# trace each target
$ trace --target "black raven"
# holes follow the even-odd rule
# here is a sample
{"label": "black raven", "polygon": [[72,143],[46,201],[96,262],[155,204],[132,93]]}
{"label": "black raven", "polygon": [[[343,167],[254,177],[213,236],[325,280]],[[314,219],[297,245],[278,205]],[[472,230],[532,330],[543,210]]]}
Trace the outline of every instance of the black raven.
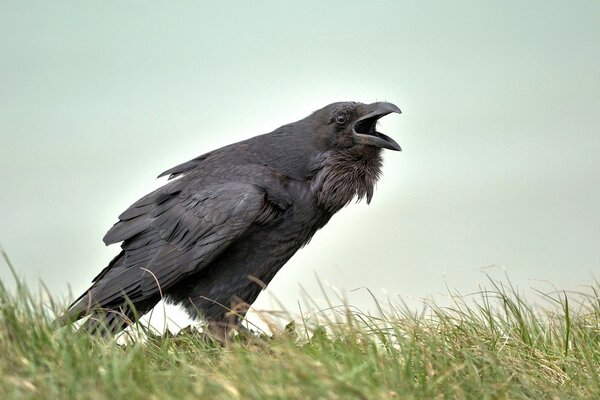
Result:
{"label": "black raven", "polygon": [[376,130],[377,119],[390,113],[400,113],[400,108],[386,101],[367,104],[355,102],[337,102],[329,105],[294,123],[282,126],[274,131],[217,149],[168,170],[160,175],[175,179],[138,200],[119,216],[119,220],[103,238],[106,245],[121,242],[121,251],[93,281],[93,285],[71,305],[64,317],[73,321],[90,315],[82,328],[91,332],[116,333],[150,310],[162,299],[184,306],[192,317],[206,319],[209,328],[219,336],[225,335],[230,328],[238,326],[248,307],[286,262],[339,210],[355,198],[371,201],[375,184],[381,173],[381,149],[402,150],[394,140]]}

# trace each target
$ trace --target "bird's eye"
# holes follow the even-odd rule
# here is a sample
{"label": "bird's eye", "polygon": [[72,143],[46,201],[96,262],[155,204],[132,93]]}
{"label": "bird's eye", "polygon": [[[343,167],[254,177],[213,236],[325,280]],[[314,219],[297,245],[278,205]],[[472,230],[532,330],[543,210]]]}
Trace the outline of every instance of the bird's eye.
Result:
{"label": "bird's eye", "polygon": [[335,116],[335,121],[338,125],[342,125],[346,123],[347,119],[347,118],[346,114],[342,113],[340,113]]}

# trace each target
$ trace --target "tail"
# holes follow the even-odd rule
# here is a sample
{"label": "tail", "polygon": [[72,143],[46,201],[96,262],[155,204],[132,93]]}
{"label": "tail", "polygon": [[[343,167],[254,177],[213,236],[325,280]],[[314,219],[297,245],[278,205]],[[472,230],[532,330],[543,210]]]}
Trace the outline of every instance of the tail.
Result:
{"label": "tail", "polygon": [[76,329],[89,334],[103,336],[111,336],[115,335],[136,322],[141,315],[133,305],[126,304],[120,307],[107,308],[103,308],[99,306],[87,307],[82,306],[80,301],[70,306],[68,310],[54,321],[52,325],[55,328],[59,328],[73,324],[82,319],[86,320]]}
{"label": "tail", "polygon": [[152,309],[158,302],[158,300],[149,300],[136,304],[129,302],[116,306],[103,307],[86,302],[89,291],[71,305],[67,311],[53,322],[53,327],[58,328],[72,324],[82,319],[86,318],[84,322],[78,328],[78,330],[89,334],[103,336],[113,336],[137,322],[139,318]]}
{"label": "tail", "polygon": [[105,277],[117,272],[122,262],[123,252],[120,252],[109,264],[93,281],[93,285],[80,296],[68,307],[67,311],[53,322],[53,327],[58,328],[72,324],[83,318],[87,318],[77,330],[91,334],[105,336],[113,336],[138,321],[140,317],[153,308],[159,301],[160,297],[150,298],[134,303],[129,300],[124,294],[105,304],[98,303],[93,299],[103,291],[99,285]]}

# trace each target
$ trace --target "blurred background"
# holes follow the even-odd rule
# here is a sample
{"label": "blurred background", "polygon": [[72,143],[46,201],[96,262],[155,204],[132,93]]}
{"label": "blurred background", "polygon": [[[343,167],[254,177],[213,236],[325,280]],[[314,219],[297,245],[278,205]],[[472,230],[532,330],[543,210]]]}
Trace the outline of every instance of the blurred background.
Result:
{"label": "blurred background", "polygon": [[[146,193],[165,182],[154,178],[166,169],[215,148],[272,130],[337,100],[393,101],[404,113],[383,118],[380,129],[400,142],[404,152],[385,152],[384,172],[371,205],[353,204],[340,212],[286,265],[255,304],[256,309],[297,309],[304,292],[318,301],[324,299],[316,275],[327,291],[339,290],[349,303],[368,311],[373,306],[368,289],[380,298],[413,303],[451,291],[474,292],[491,276],[501,278],[506,274],[520,288],[579,290],[599,276],[600,259],[600,1],[407,2],[392,1],[214,2],[142,2],[0,1],[0,242],[21,276],[34,288],[41,279],[58,300],[79,294],[119,250],[102,244],[101,238],[123,210]],[[10,281],[10,270],[0,261],[0,279]],[[170,316],[181,322],[181,315],[170,310]]]}

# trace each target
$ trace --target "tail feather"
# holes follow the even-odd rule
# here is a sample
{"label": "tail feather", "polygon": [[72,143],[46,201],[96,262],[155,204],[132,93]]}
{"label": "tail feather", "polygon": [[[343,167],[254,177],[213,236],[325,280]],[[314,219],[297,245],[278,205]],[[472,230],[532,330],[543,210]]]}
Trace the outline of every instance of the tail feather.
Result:
{"label": "tail feather", "polygon": [[79,328],[79,330],[93,335],[106,336],[111,336],[120,332],[137,321],[137,313],[129,310],[101,310],[95,311],[89,315],[89,317]]}
{"label": "tail feather", "polygon": [[87,292],[61,316],[54,321],[53,325],[56,327],[62,327],[87,317],[86,321],[77,329],[90,334],[105,336],[111,336],[116,334],[138,321],[140,317],[152,309],[159,301],[161,297],[151,298],[135,304],[128,301],[119,305],[104,306],[95,304],[86,300]]}

